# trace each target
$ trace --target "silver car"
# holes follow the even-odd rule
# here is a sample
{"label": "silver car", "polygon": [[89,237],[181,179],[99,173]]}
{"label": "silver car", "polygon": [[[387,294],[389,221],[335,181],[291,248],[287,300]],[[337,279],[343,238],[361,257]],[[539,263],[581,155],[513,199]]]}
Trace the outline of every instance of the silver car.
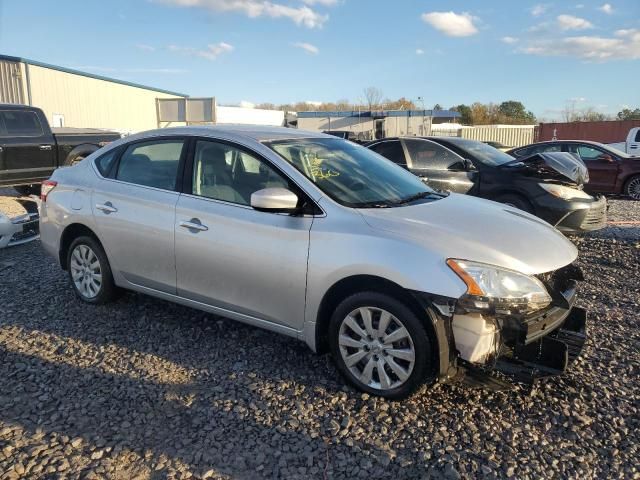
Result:
{"label": "silver car", "polygon": [[[561,374],[584,344],[585,311],[574,306],[576,281],[581,279],[580,271],[572,265],[577,255],[576,247],[549,224],[516,209],[477,198],[433,191],[412,174],[368,149],[328,135],[290,129],[230,126],[171,128],[134,135],[110,144],[75,166],[58,170],[43,184],[40,229],[43,246],[67,272],[80,300],[97,305],[112,300],[120,289],[129,289],[302,339],[316,352],[330,351],[340,372],[356,387],[369,393],[396,399],[406,397],[422,384],[457,380],[493,388],[508,388],[512,381],[532,381],[535,377]],[[508,377],[492,375],[495,370],[507,373]]]}

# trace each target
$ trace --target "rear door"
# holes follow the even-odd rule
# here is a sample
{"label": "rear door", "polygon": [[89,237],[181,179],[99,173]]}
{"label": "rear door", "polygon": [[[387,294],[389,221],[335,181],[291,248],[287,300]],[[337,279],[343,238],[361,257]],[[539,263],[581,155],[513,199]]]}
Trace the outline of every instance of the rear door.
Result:
{"label": "rear door", "polygon": [[[175,207],[179,197],[177,190],[178,179],[186,149],[186,142],[182,137],[146,140],[130,144],[124,149],[115,165],[106,168],[108,178],[103,178],[98,181],[92,195],[92,207],[99,235],[113,268],[118,270],[130,283],[172,294],[176,294],[176,279],[174,245]],[[98,159],[96,164],[100,170],[102,164],[109,164]]]}
{"label": "rear door", "polygon": [[309,233],[314,217],[301,215],[295,216],[257,211],[250,206],[251,193],[264,188],[287,188],[295,191],[295,187],[269,162],[253,152],[232,143],[201,139],[196,142],[191,167],[186,170],[185,191],[178,201],[175,226],[177,289],[180,296],[240,315],[240,319],[254,323],[265,321],[298,330],[303,327]]}
{"label": "rear door", "polygon": [[570,143],[566,145],[566,151],[575,154],[584,162],[588,169],[589,173],[589,181],[585,188],[586,190],[596,192],[613,192],[615,188],[620,166],[618,160],[608,152],[588,144],[578,144]]}
{"label": "rear door", "polygon": [[478,172],[473,169],[469,169],[468,164],[462,157],[445,147],[429,140],[423,139],[403,139],[408,154],[409,170],[434,189],[450,191],[458,193],[473,193],[478,179]]}
{"label": "rear door", "polygon": [[0,167],[0,182],[7,184],[17,182],[25,184],[31,182],[35,183],[49,177],[55,167],[55,141],[47,125],[43,125],[37,113],[31,110],[13,109],[0,110],[0,118],[3,126],[0,132],[0,145],[2,152]]}

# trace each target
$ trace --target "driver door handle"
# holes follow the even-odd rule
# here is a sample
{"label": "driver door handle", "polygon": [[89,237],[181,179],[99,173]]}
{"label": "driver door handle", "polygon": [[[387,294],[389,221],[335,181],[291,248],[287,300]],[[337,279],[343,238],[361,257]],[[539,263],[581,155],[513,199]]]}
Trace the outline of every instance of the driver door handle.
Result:
{"label": "driver door handle", "polygon": [[186,228],[192,231],[208,231],[208,227],[202,224],[197,218],[194,218],[189,221],[180,221],[179,226]]}
{"label": "driver door handle", "polygon": [[113,206],[110,202],[107,202],[103,204],[96,204],[95,208],[101,211],[106,214],[114,213],[118,211],[118,209]]}
{"label": "driver door handle", "polygon": [[40,145],[39,149],[45,151],[47,151],[52,150],[52,146],[50,145]]}

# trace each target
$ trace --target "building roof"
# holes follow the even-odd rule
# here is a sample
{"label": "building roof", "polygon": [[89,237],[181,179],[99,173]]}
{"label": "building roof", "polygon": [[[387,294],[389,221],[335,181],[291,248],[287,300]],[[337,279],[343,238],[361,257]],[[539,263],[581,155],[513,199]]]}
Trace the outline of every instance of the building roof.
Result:
{"label": "building roof", "polygon": [[23,63],[72,74],[86,77],[120,84],[128,86],[167,94],[182,97],[188,97],[188,95],[171,91],[135,83],[94,74],[59,66],[49,64],[24,58],[5,55],[0,54],[0,60]]}
{"label": "building roof", "polygon": [[372,110],[360,111],[357,110],[353,111],[313,111],[297,112],[298,118],[344,117],[373,118],[396,117],[408,117],[423,116],[437,118],[457,118],[461,116],[460,113],[452,110]]}

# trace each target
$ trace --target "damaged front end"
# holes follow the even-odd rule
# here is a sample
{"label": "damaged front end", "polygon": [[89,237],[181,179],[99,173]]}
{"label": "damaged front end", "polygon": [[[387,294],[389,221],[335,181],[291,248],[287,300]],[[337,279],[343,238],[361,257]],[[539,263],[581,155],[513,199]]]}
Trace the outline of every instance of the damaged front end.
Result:
{"label": "damaged front end", "polygon": [[[440,381],[460,381],[469,386],[505,390],[513,387],[513,382],[531,384],[535,379],[562,374],[580,353],[586,340],[586,310],[574,306],[576,295],[576,282],[583,280],[582,272],[572,264],[559,269],[536,277],[549,294],[549,302],[541,308],[526,308],[521,301],[510,302],[505,299],[493,299],[476,295],[464,295],[459,299],[422,299],[423,305],[431,305],[431,314],[438,337],[446,338],[446,343],[439,339],[440,365]],[[499,377],[496,372],[504,374]]]}
{"label": "damaged front end", "polygon": [[0,249],[7,247],[19,245],[35,240],[39,238],[39,218],[37,202],[29,199],[17,199],[16,201],[22,205],[26,212],[25,214],[10,218],[0,212]]}

